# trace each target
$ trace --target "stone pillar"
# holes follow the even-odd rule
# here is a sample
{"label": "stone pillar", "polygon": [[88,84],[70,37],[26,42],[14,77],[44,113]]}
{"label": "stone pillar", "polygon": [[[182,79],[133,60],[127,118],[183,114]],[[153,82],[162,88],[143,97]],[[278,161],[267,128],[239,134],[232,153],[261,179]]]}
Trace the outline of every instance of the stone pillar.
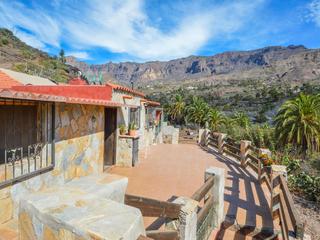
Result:
{"label": "stone pillar", "polygon": [[224,190],[225,182],[224,169],[222,168],[211,167],[206,170],[205,175],[205,180],[209,178],[210,176],[214,176],[214,184],[212,189],[211,190],[211,194],[213,198],[213,206],[214,210],[213,225],[214,227],[219,228],[224,219]]}
{"label": "stone pillar", "polygon": [[287,181],[287,171],[286,166],[282,165],[273,165],[271,166],[272,170],[272,173],[275,175],[283,175]]}
{"label": "stone pillar", "polygon": [[246,161],[247,155],[248,154],[250,150],[249,149],[250,144],[251,146],[251,141],[241,140],[240,145],[240,152],[241,162],[241,166],[245,167],[244,166]]}
{"label": "stone pillar", "polygon": [[199,129],[198,144],[200,144],[202,146],[207,146],[208,142],[208,138],[210,133],[210,130],[208,129]]}
{"label": "stone pillar", "polygon": [[218,151],[222,156],[223,152],[224,141],[227,135],[223,133],[217,133],[218,139]]}
{"label": "stone pillar", "polygon": [[198,202],[190,198],[186,197],[179,197],[172,202],[174,203],[181,204],[182,206],[181,211],[179,217],[179,219],[166,223],[165,229],[168,230],[176,230],[180,233],[179,234],[181,240],[196,240],[197,226],[197,218]]}

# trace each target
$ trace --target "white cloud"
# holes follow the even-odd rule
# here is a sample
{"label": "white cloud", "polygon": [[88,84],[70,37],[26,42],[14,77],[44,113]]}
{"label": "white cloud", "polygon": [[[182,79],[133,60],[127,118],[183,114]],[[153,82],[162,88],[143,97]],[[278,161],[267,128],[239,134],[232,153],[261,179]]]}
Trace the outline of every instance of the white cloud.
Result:
{"label": "white cloud", "polygon": [[10,29],[16,29],[17,33],[18,34],[26,36],[18,27],[26,29],[33,34],[28,34],[29,36],[25,38],[26,43],[35,47],[37,47],[31,44],[35,44],[35,39],[37,39],[37,44],[38,46],[41,41],[43,45],[48,44],[58,48],[60,45],[60,41],[59,41],[61,33],[60,31],[59,24],[49,15],[45,13],[42,9],[38,8],[29,8],[22,4],[18,2],[12,1],[0,1],[0,23],[1,25]]}
{"label": "white cloud", "polygon": [[[238,30],[254,12],[257,7],[261,5],[263,1],[255,1],[254,3],[247,1],[238,1],[222,5],[212,6],[212,8],[202,9],[198,12],[192,12],[192,8],[187,16],[182,16],[180,21],[177,26],[170,31],[165,33],[150,24],[147,16],[144,11],[142,1],[136,0],[134,1],[130,0],[122,1],[112,0],[107,3],[95,0],[90,2],[90,6],[88,12],[81,12],[85,15],[82,19],[76,18],[66,20],[66,27],[73,30],[69,32],[71,40],[80,46],[97,46],[106,48],[114,52],[127,53],[143,60],[164,60],[191,55],[195,53],[211,39],[225,34],[229,34]],[[71,15],[76,16],[75,10]]]}
{"label": "white cloud", "polygon": [[41,49],[45,49],[45,44],[41,41],[37,39],[34,35],[23,32],[15,29],[14,31],[13,29],[14,34],[22,41],[35,48]]}
{"label": "white cloud", "polygon": [[66,55],[68,56],[72,56],[78,59],[85,60],[90,60],[91,58],[87,52],[67,52]]}
{"label": "white cloud", "polygon": [[313,21],[320,27],[320,0],[314,0],[308,5],[308,9],[310,13],[309,12],[309,16],[312,20]]}
{"label": "white cloud", "polygon": [[[116,53],[124,53],[140,60],[165,60],[194,54],[210,40],[227,36],[241,29],[252,16],[256,15],[256,9],[262,5],[264,0],[251,1],[247,0],[235,0],[220,4],[213,3],[200,5],[195,2],[193,8],[191,3],[188,11],[181,15],[177,16],[179,20],[170,30],[165,32],[152,24],[145,9],[143,0],[91,0],[83,1],[79,4],[75,4],[74,1],[58,0],[56,6],[55,11],[45,10],[38,6],[34,6],[30,9],[21,4],[11,4],[0,2],[0,20],[10,27],[21,26],[31,31],[39,42],[57,47],[63,41],[73,48],[75,52],[82,52],[82,57],[86,57],[82,50],[97,47],[104,48]],[[33,42],[31,35],[25,40],[32,44],[40,44]],[[161,18],[165,21],[165,15]]]}

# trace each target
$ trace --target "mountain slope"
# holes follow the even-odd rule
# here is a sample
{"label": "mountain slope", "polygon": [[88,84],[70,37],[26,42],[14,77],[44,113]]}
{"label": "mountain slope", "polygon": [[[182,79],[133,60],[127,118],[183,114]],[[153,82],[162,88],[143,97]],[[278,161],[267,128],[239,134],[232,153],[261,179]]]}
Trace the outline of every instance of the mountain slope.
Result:
{"label": "mountain slope", "polygon": [[44,52],[29,46],[23,42],[18,38],[10,31],[4,28],[0,28],[0,67],[7,68],[17,71],[26,73],[43,77],[59,82],[66,82],[75,75],[75,71],[74,67],[68,65],[60,61],[56,58],[50,56]]}
{"label": "mountain slope", "polygon": [[128,84],[132,81],[140,85],[159,83],[174,83],[179,84],[185,81],[196,80],[196,82],[206,82],[217,83],[227,81],[256,80],[263,80],[269,82],[281,81],[294,82],[304,82],[308,81],[319,80],[320,76],[320,49],[308,49],[303,46],[289,46],[287,47],[268,47],[251,51],[241,51],[227,52],[208,57],[198,56],[194,56],[163,62],[158,61],[143,63],[126,62],[122,63],[109,63],[98,65],[88,65],[82,62],[78,62],[73,58],[67,58],[67,62],[72,65],[80,68],[85,74],[90,75],[94,71],[99,71],[103,75],[105,79],[112,80]]}

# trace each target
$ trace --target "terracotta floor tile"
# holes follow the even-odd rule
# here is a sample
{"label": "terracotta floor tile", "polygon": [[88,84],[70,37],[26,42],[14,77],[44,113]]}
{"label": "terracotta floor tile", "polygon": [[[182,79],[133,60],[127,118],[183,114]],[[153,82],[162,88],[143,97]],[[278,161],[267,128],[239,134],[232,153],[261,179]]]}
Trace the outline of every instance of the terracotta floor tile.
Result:
{"label": "terracotta floor tile", "polygon": [[[111,173],[120,174],[129,178],[127,193],[144,196],[162,200],[167,200],[174,196],[190,196],[203,184],[205,169],[211,166],[224,168],[226,180],[225,185],[225,214],[232,216],[237,216],[237,222],[244,224],[256,224],[257,227],[269,227],[273,225],[268,205],[270,200],[265,197],[264,191],[268,190],[260,186],[253,172],[242,169],[237,162],[221,156],[206,152],[197,145],[187,144],[170,145],[160,144],[155,146],[151,146],[148,152],[148,156],[134,168],[127,168],[115,167],[110,170]],[[151,220],[145,220],[145,224],[149,224]]]}

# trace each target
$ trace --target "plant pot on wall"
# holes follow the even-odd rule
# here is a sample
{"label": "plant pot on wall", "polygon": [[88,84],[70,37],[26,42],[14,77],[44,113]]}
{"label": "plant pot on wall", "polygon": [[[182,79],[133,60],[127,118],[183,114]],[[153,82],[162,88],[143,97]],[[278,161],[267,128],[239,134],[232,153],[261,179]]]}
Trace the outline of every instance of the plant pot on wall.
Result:
{"label": "plant pot on wall", "polygon": [[132,136],[136,136],[136,132],[137,128],[134,122],[133,122],[129,124],[129,130],[128,128],[129,132],[129,135]]}
{"label": "plant pot on wall", "polygon": [[125,135],[126,133],[126,126],[123,124],[122,123],[119,127],[120,136],[121,135]]}
{"label": "plant pot on wall", "polygon": [[136,136],[136,130],[134,129],[130,129],[129,132],[129,136]]}

